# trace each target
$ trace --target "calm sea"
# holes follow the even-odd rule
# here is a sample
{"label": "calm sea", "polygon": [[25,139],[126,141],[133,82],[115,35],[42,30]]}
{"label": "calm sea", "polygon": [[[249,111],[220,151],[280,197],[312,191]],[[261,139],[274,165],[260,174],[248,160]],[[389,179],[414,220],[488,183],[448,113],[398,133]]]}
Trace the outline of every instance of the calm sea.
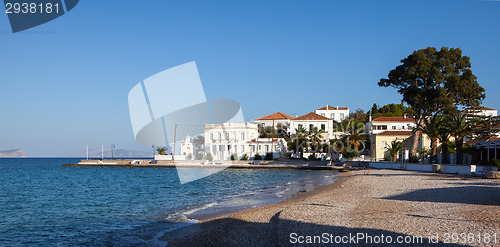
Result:
{"label": "calm sea", "polygon": [[207,212],[217,213],[273,203],[294,195],[299,191],[310,190],[333,182],[336,173],[329,171],[281,170],[257,170],[227,169],[214,175],[187,184],[181,185],[177,177],[176,169],[166,168],[112,168],[62,167],[61,164],[76,163],[79,159],[26,158],[20,159],[0,159],[0,246],[164,246],[166,243],[158,240],[164,233],[195,222],[190,216]]}

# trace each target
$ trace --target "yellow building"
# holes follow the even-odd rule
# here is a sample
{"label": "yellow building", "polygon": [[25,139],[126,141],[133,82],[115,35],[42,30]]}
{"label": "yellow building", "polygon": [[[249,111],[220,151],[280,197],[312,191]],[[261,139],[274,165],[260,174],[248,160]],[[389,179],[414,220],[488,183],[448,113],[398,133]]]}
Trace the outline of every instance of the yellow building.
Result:
{"label": "yellow building", "polygon": [[[378,161],[383,160],[387,157],[390,157],[389,149],[391,144],[394,140],[404,142],[405,146],[403,150],[400,153],[398,159],[409,160],[409,151],[413,144],[413,139],[414,135],[412,131],[385,131],[380,133],[372,135],[371,142],[371,155],[372,159]],[[427,135],[421,134],[419,139],[418,146],[418,150],[426,149],[430,149],[430,141]]]}

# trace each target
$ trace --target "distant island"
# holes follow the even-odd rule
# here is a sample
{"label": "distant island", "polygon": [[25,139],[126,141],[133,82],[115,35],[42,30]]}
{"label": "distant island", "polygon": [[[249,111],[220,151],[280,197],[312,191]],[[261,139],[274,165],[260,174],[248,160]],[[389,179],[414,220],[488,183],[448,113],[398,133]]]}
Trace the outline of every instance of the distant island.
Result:
{"label": "distant island", "polygon": [[[142,158],[151,157],[152,159],[153,153],[151,152],[135,151],[131,150],[119,149],[114,149],[113,154],[113,157],[118,158]],[[60,157],[79,157],[79,158],[88,156],[87,155],[86,150],[82,150],[84,151],[79,151],[57,155]],[[89,158],[100,158],[102,154],[101,152],[101,148],[96,148],[94,149],[89,149]],[[109,159],[112,155],[112,154],[110,149],[104,149],[104,157]]]}
{"label": "distant island", "polygon": [[14,150],[10,150],[0,151],[0,157],[27,157],[26,153],[21,149],[12,149]]}

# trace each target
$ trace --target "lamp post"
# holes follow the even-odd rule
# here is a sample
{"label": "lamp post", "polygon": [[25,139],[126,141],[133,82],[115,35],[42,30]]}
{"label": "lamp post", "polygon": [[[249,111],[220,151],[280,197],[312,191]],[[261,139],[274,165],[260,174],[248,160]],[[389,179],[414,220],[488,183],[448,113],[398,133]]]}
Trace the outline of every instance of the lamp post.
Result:
{"label": "lamp post", "polygon": [[111,152],[112,160],[114,160],[114,151],[115,145],[111,144]]}

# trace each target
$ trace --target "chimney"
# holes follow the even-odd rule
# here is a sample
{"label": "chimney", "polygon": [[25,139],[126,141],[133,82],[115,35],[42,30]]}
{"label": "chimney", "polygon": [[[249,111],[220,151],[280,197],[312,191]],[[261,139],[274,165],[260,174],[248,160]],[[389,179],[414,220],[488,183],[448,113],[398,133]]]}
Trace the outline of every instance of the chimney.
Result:
{"label": "chimney", "polygon": [[404,117],[405,118],[407,118],[407,114],[405,112]]}
{"label": "chimney", "polygon": [[337,110],[339,110],[339,106],[337,106]]}

